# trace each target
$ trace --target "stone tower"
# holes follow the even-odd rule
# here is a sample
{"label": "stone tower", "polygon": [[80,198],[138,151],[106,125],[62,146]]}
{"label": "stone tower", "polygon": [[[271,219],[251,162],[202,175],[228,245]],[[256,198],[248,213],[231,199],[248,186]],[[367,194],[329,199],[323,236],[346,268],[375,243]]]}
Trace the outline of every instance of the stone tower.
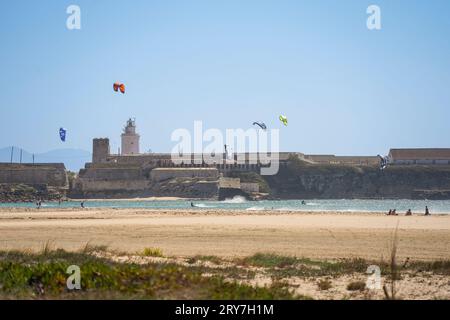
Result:
{"label": "stone tower", "polygon": [[140,136],[136,133],[136,129],[135,120],[130,118],[127,122],[126,126],[124,129],[124,131],[121,136],[121,145],[122,155],[126,155],[139,154],[139,142]]}
{"label": "stone tower", "polygon": [[95,163],[99,163],[106,162],[108,156],[109,156],[110,152],[109,139],[107,138],[95,138],[97,139],[93,139],[93,157],[92,162]]}

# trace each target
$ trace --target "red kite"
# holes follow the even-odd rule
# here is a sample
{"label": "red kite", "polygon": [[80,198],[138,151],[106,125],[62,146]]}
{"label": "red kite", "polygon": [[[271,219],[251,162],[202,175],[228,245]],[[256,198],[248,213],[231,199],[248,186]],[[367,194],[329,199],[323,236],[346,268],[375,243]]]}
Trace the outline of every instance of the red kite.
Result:
{"label": "red kite", "polygon": [[125,85],[123,84],[117,83],[117,82],[113,84],[113,88],[115,92],[118,92],[119,89],[122,94],[126,93],[125,92]]}

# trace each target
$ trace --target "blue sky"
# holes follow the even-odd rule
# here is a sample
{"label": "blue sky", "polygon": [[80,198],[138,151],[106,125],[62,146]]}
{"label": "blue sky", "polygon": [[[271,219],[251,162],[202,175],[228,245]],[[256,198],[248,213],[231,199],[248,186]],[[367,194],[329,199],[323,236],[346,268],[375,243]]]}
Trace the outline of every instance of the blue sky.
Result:
{"label": "blue sky", "polygon": [[[0,147],[16,145],[35,153],[65,147],[90,150],[92,137],[110,137],[113,151],[119,147],[121,129],[128,117],[136,117],[142,150],[170,151],[174,145],[169,136],[175,128],[193,129],[193,120],[202,120],[205,128],[249,128],[254,120],[264,121],[271,128],[280,128],[281,150],[310,153],[363,154],[387,153],[389,147],[449,147],[450,137],[450,2],[446,0],[424,1],[363,1],[236,1],[106,1],[101,0],[43,1],[9,1],[0,11],[0,116]],[[370,32],[366,27],[366,9],[371,3],[381,6],[382,30]],[[82,30],[66,29],[66,8],[71,4],[80,5]],[[114,94],[111,86],[116,80],[127,84],[127,94]],[[68,141],[63,145],[58,139],[59,126],[68,128]],[[280,113],[289,116],[289,126],[282,129],[277,118]]]}

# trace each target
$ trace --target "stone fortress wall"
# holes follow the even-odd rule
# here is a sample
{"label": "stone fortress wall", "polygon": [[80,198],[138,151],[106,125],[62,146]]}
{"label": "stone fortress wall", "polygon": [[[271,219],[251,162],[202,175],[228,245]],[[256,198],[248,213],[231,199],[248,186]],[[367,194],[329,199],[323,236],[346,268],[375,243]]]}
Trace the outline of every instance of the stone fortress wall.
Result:
{"label": "stone fortress wall", "polygon": [[218,169],[211,167],[183,167],[182,165],[174,166],[170,154],[124,154],[118,155],[110,154],[109,139],[93,139],[93,158],[91,163],[87,163],[73,182],[71,190],[71,196],[76,197],[123,197],[146,196],[201,196],[210,197],[217,194],[219,173]]}
{"label": "stone fortress wall", "polygon": [[[261,180],[257,183],[248,179],[241,183],[239,179],[231,178],[236,173],[247,175],[259,175],[262,167],[270,165],[260,160],[258,153],[227,154],[226,152],[214,155],[198,154],[176,155],[179,161],[174,162],[170,153],[139,153],[139,135],[136,131],[136,125],[134,120],[129,119],[122,135],[122,151],[117,154],[110,154],[109,138],[93,139],[93,154],[92,163],[86,163],[85,168],[81,170],[71,186],[74,195],[95,197],[96,194],[110,197],[127,195],[131,196],[142,195],[209,196],[219,193],[219,198],[238,192],[253,194],[259,193]],[[281,152],[276,155],[281,173],[286,172],[290,163],[299,161],[304,164],[299,172],[318,183],[322,179],[328,179],[332,172],[336,172],[337,177],[346,176],[350,168],[356,168],[362,172],[372,172],[379,173],[380,160],[378,156],[346,156],[324,155],[308,155],[298,152]],[[267,177],[262,180],[273,181],[277,180],[276,184],[270,187],[278,193],[285,193],[283,189],[287,182],[294,181],[290,189],[296,190],[296,186],[302,184],[302,180],[291,175],[285,177],[285,182],[279,181],[274,177]],[[441,155],[441,159],[443,155],[449,159],[445,150],[421,150],[422,153]],[[304,190],[299,190],[299,194],[316,194],[308,186],[304,186]],[[390,158],[397,161],[404,157],[398,151],[394,154],[390,154]],[[417,151],[409,150],[407,156],[417,156]],[[372,178],[368,174],[364,174],[363,178],[370,182]],[[310,172],[318,172],[314,177],[308,177]],[[357,190],[351,189],[350,194],[356,194],[361,187]],[[337,178],[333,178],[329,183],[336,183]]]}
{"label": "stone fortress wall", "polygon": [[212,180],[217,180],[219,177],[219,171],[215,168],[156,168],[151,171],[151,180],[157,182],[170,179],[177,178],[202,178]]}
{"label": "stone fortress wall", "polygon": [[[219,189],[240,189],[241,185],[237,180],[237,186],[220,186],[220,177],[232,171],[240,171],[259,172],[261,165],[257,161],[257,154],[235,155],[235,159],[228,159],[224,153],[217,157],[219,163],[208,164],[203,154],[187,154],[177,163],[172,162],[172,154],[162,153],[136,154],[110,154],[109,138],[93,139],[93,157],[92,162],[86,164],[72,184],[71,192],[73,197],[104,196],[106,192],[112,197],[126,194],[132,195],[158,195],[164,190],[164,196],[169,194],[180,196],[186,195],[213,196],[217,195]],[[250,192],[257,192],[258,186],[247,184],[242,184]],[[290,154],[280,154],[285,162]],[[245,161],[236,161],[240,158]]]}
{"label": "stone fortress wall", "polygon": [[0,184],[17,184],[40,185],[46,185],[54,187],[66,187],[68,183],[67,176],[64,164],[60,163],[50,164],[34,164],[0,163]]}

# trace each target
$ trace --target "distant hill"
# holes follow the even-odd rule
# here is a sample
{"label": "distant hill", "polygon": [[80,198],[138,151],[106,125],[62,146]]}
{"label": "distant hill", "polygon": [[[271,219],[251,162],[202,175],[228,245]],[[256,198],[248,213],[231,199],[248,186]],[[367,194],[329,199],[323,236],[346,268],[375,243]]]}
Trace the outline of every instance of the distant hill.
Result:
{"label": "distant hill", "polygon": [[[80,168],[83,168],[86,162],[90,162],[92,158],[92,154],[86,150],[76,149],[56,149],[43,153],[39,153],[34,155],[34,163],[64,163],[67,170],[78,172]],[[11,147],[6,147],[4,148],[0,148],[0,162],[11,162]],[[33,163],[33,154],[23,149],[22,154],[22,163]],[[14,147],[13,158],[13,162],[20,162],[20,147]]]}

